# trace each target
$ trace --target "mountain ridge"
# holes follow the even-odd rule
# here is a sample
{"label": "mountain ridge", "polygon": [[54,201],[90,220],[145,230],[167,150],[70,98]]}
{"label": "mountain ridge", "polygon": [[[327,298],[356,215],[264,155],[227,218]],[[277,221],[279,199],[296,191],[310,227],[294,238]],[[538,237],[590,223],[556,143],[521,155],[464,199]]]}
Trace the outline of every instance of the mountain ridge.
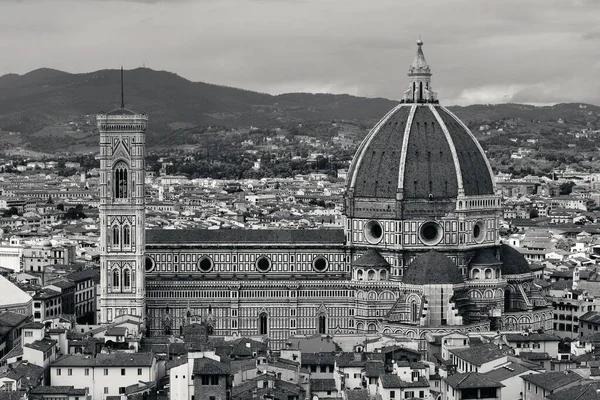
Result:
{"label": "mountain ridge", "polygon": [[[150,125],[148,133],[148,145],[162,141],[178,126],[220,126],[231,128],[255,126],[264,127],[280,127],[302,122],[339,120],[350,121],[366,126],[372,126],[399,102],[383,98],[369,98],[352,95],[296,92],[276,95],[203,82],[194,82],[175,73],[140,67],[124,71],[125,106],[150,115]],[[118,107],[120,100],[120,69],[107,69],[84,73],[71,73],[49,68],[40,68],[24,74],[7,74],[0,77],[0,130],[20,133],[23,145],[35,148],[43,147],[41,140],[50,130],[55,138],[75,137],[86,143],[94,128],[93,118],[87,119],[88,125],[79,133],[61,132],[60,127],[72,121],[81,122],[89,116]],[[538,106],[513,103],[504,103],[495,105],[448,106],[466,123],[509,118],[548,120],[567,119],[583,111],[600,112],[600,107],[579,103],[562,103],[551,106]]]}

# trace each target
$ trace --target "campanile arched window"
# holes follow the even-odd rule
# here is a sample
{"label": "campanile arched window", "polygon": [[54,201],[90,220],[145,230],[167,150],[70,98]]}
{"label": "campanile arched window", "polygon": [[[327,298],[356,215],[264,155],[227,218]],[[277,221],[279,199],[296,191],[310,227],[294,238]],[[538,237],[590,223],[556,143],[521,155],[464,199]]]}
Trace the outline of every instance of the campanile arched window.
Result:
{"label": "campanile arched window", "polygon": [[116,225],[112,227],[112,234],[113,242],[113,246],[118,246],[120,243],[120,229],[118,225]]}
{"label": "campanile arched window", "polygon": [[130,246],[131,242],[131,237],[130,239],[131,233],[131,229],[129,225],[124,225],[123,230],[123,246]]}
{"label": "campanile arched window", "polygon": [[129,289],[131,286],[131,270],[128,268],[126,268],[123,272],[123,286],[124,288]]}
{"label": "campanile arched window", "polygon": [[112,273],[112,277],[113,289],[116,289],[120,287],[120,273],[118,269],[114,269]]}
{"label": "campanile arched window", "polygon": [[113,171],[114,171],[113,181],[114,183],[114,199],[124,199],[128,198],[128,167],[125,162],[121,161],[116,164]]}

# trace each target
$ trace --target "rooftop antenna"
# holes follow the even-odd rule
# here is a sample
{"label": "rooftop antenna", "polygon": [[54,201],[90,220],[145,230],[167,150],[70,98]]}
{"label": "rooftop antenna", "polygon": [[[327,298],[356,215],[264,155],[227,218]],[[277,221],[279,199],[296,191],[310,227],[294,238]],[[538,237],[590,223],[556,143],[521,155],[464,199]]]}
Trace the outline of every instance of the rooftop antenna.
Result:
{"label": "rooftop antenna", "polygon": [[122,109],[125,108],[124,103],[124,97],[123,80],[123,66],[121,66],[121,107]]}

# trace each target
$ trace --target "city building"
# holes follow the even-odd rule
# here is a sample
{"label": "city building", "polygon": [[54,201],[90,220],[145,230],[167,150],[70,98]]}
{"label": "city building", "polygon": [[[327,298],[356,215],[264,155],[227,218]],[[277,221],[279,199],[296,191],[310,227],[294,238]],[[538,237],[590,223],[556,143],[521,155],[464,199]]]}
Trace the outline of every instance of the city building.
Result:
{"label": "city building", "polygon": [[423,350],[426,346],[425,336],[430,333],[487,331],[501,329],[552,328],[552,312],[534,284],[529,264],[517,250],[500,243],[501,197],[497,195],[492,171],[483,150],[467,127],[439,102],[431,84],[431,70],[426,61],[419,40],[417,54],[409,69],[409,87],[400,103],[378,122],[361,144],[349,168],[341,229],[260,230],[144,229],[144,138],[148,117],[122,107],[96,118],[100,133],[101,322],[106,323],[125,313],[144,318],[148,335],[161,335],[183,327],[189,315],[207,318],[216,336],[268,336],[274,349],[283,348],[290,335],[379,333],[404,335],[418,339]]}
{"label": "city building", "polygon": [[125,393],[125,388],[139,382],[152,382],[157,380],[157,365],[155,357],[152,353],[110,353],[108,354],[99,354],[94,357],[87,355],[65,355],[55,361],[50,367],[50,385],[55,386],[66,386],[75,384],[77,389],[86,388],[93,399],[102,399],[108,396],[117,396]]}

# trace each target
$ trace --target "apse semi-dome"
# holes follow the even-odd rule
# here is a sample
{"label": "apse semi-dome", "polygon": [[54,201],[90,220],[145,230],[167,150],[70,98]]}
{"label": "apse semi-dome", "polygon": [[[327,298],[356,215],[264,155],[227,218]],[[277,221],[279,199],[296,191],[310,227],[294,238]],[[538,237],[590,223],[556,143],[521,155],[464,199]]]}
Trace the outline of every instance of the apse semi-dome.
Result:
{"label": "apse semi-dome", "polygon": [[502,275],[510,275],[527,274],[531,272],[528,261],[525,258],[519,251],[512,247],[506,244],[502,244],[500,248],[500,259],[502,262]]}
{"label": "apse semi-dome", "polygon": [[[422,51],[422,42],[419,41],[417,54],[409,70],[410,86],[400,104],[381,119],[365,138],[356,153],[349,170],[347,184],[347,198],[352,200],[373,199],[390,203],[397,202],[431,201],[445,203],[454,202],[458,197],[471,196],[494,195],[494,178],[489,163],[483,150],[467,127],[449,110],[439,105],[436,93],[432,90],[430,81],[431,73]],[[453,208],[450,203],[444,208],[449,211]]]}
{"label": "apse semi-dome", "polygon": [[432,250],[415,258],[406,269],[403,278],[404,283],[418,285],[447,284],[456,284],[463,283],[464,281],[461,271],[451,259],[445,255],[434,250]]}

